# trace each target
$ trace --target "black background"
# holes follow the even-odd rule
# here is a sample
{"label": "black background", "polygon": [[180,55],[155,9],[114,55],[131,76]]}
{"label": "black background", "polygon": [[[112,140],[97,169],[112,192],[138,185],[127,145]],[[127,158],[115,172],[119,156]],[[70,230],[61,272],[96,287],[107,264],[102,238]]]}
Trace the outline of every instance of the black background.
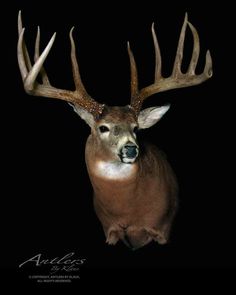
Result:
{"label": "black background", "polygon": [[[84,3],[70,1],[55,4],[44,2],[11,1],[3,11],[8,17],[3,23],[2,48],[4,54],[1,67],[4,75],[1,88],[2,149],[2,167],[4,174],[2,189],[2,250],[1,267],[6,271],[20,273],[18,266],[23,261],[39,253],[51,258],[73,252],[87,259],[85,266],[81,269],[81,278],[110,269],[147,269],[151,270],[176,268],[222,268],[235,266],[233,205],[234,193],[228,191],[231,173],[222,165],[226,162],[231,163],[226,135],[228,131],[232,96],[228,96],[231,76],[229,68],[233,67],[230,48],[230,7],[216,5],[172,3],[161,4],[157,1],[137,3],[115,1],[109,4],[88,1]],[[97,101],[112,105],[124,105],[129,103],[130,76],[126,42],[130,41],[138,65],[140,86],[144,87],[152,82],[154,70],[154,57],[150,26],[155,22],[163,60],[163,72],[167,77],[171,72],[177,43],[185,11],[189,12],[189,19],[200,32],[201,52],[197,73],[202,72],[206,49],[210,49],[213,61],[213,78],[198,86],[166,92],[149,98],[145,106],[171,104],[170,110],[156,126],[146,131],[143,135],[162,149],[166,154],[178,178],[180,189],[179,197],[180,203],[179,211],[174,224],[170,243],[164,247],[154,243],[133,252],[120,243],[113,247],[107,246],[101,226],[93,211],[91,187],[84,161],[84,148],[89,129],[64,101],[29,96],[24,92],[16,58],[17,30],[17,12],[22,9],[23,23],[26,28],[25,37],[30,52],[32,53],[37,24],[41,26],[41,47],[45,46],[53,32],[57,30],[57,38],[45,64],[51,83],[58,88],[73,89],[70,60],[70,46],[68,34],[71,27],[75,26],[74,36],[76,43],[81,75],[87,90]],[[188,30],[186,38],[184,70],[190,58],[193,38]]]}

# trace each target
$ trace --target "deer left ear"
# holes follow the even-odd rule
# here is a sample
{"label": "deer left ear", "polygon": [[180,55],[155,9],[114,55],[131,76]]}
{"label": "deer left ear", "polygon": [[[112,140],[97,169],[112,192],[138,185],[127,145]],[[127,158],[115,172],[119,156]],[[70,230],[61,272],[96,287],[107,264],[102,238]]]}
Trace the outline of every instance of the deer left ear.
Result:
{"label": "deer left ear", "polygon": [[138,122],[140,130],[141,129],[145,129],[150,127],[157,123],[161,118],[168,110],[170,107],[170,105],[165,105],[167,106],[157,107],[153,107],[147,108],[141,111],[138,117]]}

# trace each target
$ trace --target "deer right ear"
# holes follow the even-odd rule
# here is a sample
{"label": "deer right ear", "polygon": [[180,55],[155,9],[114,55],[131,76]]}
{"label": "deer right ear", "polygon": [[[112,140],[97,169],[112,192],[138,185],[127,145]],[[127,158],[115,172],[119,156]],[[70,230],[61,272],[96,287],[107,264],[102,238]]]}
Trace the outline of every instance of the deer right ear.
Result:
{"label": "deer right ear", "polygon": [[168,110],[170,107],[170,105],[165,105],[167,106],[157,107],[153,107],[147,108],[143,110],[139,113],[138,120],[139,128],[141,129],[145,129],[150,127],[157,123],[161,118]]}
{"label": "deer right ear", "polygon": [[74,110],[80,117],[82,119],[92,128],[94,127],[94,119],[93,115],[86,110],[78,106],[79,105],[69,103],[73,108]]}

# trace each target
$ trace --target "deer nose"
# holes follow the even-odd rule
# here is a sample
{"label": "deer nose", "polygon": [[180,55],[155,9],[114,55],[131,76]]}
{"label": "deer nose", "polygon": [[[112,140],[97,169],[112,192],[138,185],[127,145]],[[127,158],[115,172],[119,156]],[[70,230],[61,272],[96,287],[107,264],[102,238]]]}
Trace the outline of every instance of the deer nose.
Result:
{"label": "deer nose", "polygon": [[123,149],[123,153],[126,157],[131,159],[137,157],[138,153],[138,148],[135,144],[131,143],[130,144],[126,144],[123,148],[122,151]]}

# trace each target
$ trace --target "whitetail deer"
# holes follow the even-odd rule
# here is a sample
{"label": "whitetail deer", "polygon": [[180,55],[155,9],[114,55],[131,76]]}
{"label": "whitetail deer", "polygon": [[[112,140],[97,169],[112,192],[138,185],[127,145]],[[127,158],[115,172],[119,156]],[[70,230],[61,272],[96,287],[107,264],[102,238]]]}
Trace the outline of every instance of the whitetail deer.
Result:
{"label": "whitetail deer", "polygon": [[[24,28],[22,28],[21,13],[19,13],[18,20],[19,37],[17,51],[19,66],[25,90],[28,94],[65,100],[71,104],[76,112],[91,128],[91,132],[86,144],[85,155],[88,172],[94,191],[94,206],[98,217],[102,224],[108,244],[115,244],[120,240],[133,249],[140,248],[153,240],[163,245],[168,241],[171,225],[176,212],[177,204],[177,192],[178,188],[175,176],[163,153],[151,144],[143,143],[140,150],[135,130],[149,128],[159,121],[169,108],[169,105],[160,107],[152,107],[141,110],[144,100],[151,95],[167,90],[200,84],[212,76],[212,62],[209,50],[206,54],[205,66],[202,74],[196,75],[195,70],[198,60],[200,50],[198,32],[189,21],[186,13],[180,35],[173,70],[171,77],[163,78],[161,71],[161,55],[156,35],[152,24],[152,35],[154,44],[156,65],[154,83],[140,90],[138,86],[138,75],[135,60],[128,42],[128,51],[131,69],[131,101],[129,106],[108,106],[98,103],[88,95],[82,83],[76,57],[76,51],[71,29],[69,36],[71,44],[71,58],[73,75],[75,86],[75,91],[64,90],[52,87],[43,66],[55,39],[55,33],[40,56],[39,52],[40,34],[39,27],[35,44],[34,64],[32,67],[24,39]],[[193,51],[190,63],[186,73],[181,72],[185,34],[188,25],[193,35]],[[37,76],[41,74],[41,84],[37,80]]]}

